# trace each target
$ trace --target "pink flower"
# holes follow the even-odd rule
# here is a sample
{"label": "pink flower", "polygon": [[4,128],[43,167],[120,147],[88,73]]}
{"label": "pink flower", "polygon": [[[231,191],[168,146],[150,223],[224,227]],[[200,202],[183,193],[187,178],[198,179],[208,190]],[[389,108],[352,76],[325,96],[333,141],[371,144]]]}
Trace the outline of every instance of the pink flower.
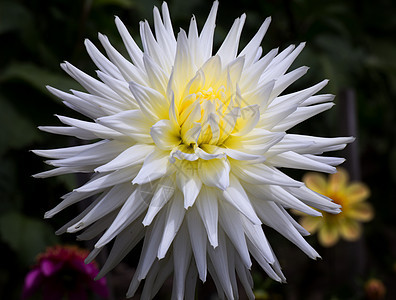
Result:
{"label": "pink flower", "polygon": [[65,296],[70,300],[83,300],[88,299],[88,295],[90,291],[104,298],[108,298],[108,291],[105,278],[95,281],[94,278],[98,273],[98,269],[95,263],[85,264],[84,260],[89,253],[88,251],[79,248],[75,246],[63,246],[57,245],[47,249],[45,253],[40,254],[37,259],[37,265],[26,275],[22,297],[24,299],[31,297],[34,293],[41,291],[44,300],[62,300]]}

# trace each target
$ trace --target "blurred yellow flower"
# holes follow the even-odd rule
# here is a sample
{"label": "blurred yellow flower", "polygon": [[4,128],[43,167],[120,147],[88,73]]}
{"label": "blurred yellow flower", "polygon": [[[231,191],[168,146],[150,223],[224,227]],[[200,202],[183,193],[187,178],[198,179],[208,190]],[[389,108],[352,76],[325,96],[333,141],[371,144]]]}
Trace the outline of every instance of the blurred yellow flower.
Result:
{"label": "blurred yellow flower", "polygon": [[366,185],[360,182],[353,182],[349,183],[349,177],[347,171],[341,168],[337,168],[337,173],[330,175],[327,180],[322,174],[314,173],[307,173],[303,179],[307,187],[316,192],[325,195],[341,206],[342,212],[338,214],[332,214],[323,212],[323,217],[317,217],[304,215],[301,221],[301,225],[311,233],[318,232],[318,237],[320,244],[326,247],[330,247],[337,243],[340,237],[348,241],[355,241],[361,236],[362,230],[360,222],[365,222],[370,221],[373,217],[373,210],[370,204],[364,201],[370,196],[370,190]]}

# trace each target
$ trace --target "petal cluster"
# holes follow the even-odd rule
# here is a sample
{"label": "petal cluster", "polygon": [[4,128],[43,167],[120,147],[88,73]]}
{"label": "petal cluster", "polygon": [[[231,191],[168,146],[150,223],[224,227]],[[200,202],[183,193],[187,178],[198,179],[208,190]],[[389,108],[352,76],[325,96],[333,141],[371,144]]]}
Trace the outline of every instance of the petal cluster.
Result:
{"label": "petal cluster", "polygon": [[42,177],[81,172],[93,174],[88,182],[62,197],[62,201],[44,216],[51,217],[67,207],[94,195],[98,195],[88,208],[57,232],[83,232],[77,237],[81,240],[99,238],[87,261],[91,261],[108,243],[114,240],[111,252],[99,275],[103,276],[123,259],[127,253],[143,240],[141,257],[127,294],[133,296],[144,279],[142,299],[152,299],[173,271],[173,299],[193,299],[197,277],[205,283],[209,272],[216,285],[220,298],[235,299],[238,295],[237,276],[249,298],[254,298],[250,270],[253,257],[270,277],[278,281],[286,281],[278,261],[263,231],[262,224],[274,228],[312,258],[319,256],[302,236],[309,233],[289,215],[287,209],[291,208],[316,216],[321,214],[312,207],[331,213],[339,213],[339,205],[281,172],[278,168],[291,168],[334,173],[343,159],[323,156],[324,152],[343,149],[354,138],[324,138],[286,133],[291,127],[332,107],[333,95],[317,93],[327,84],[326,80],[298,92],[281,94],[287,87],[307,72],[307,66],[287,71],[304,47],[304,43],[283,50],[275,49],[264,55],[260,45],[271,20],[267,18],[251,41],[238,53],[239,41],[246,16],[237,18],[217,52],[213,54],[213,38],[218,4],[216,0],[203,27],[199,32],[194,16],[186,33],[183,29],[175,36],[166,2],[160,9],[154,8],[154,33],[146,20],[140,23],[141,49],[117,16],[115,22],[130,57],[124,58],[112,45],[106,36],[99,34],[99,39],[106,53],[102,54],[90,40],[85,42],[88,53],[98,68],[97,78],[93,78],[66,61],[60,66],[85,88],[85,92],[72,90],[68,93],[52,87],[47,88],[69,107],[92,120],[85,121],[58,115],[58,119],[66,126],[55,127],[51,126],[40,127],[43,131],[75,137],[91,142],[80,146],[49,150],[35,150],[36,154],[50,159],[46,162],[56,168],[36,175]]}

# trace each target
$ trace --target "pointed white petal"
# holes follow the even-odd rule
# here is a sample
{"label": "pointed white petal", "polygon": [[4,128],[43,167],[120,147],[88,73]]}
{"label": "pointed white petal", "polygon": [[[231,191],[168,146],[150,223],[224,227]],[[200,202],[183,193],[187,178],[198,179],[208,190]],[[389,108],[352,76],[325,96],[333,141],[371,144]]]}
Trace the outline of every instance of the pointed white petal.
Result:
{"label": "pointed white petal", "polygon": [[174,182],[171,177],[167,176],[161,178],[158,183],[155,189],[153,189],[154,193],[152,198],[150,202],[148,210],[143,221],[143,226],[149,226],[152,222],[154,218],[157,214],[171,198],[174,194],[175,191]]}
{"label": "pointed white petal", "polygon": [[218,1],[214,1],[211,10],[207,19],[200,34],[200,41],[199,43],[201,46],[202,60],[204,61],[208,59],[212,54],[213,40],[215,25],[216,16],[218,8],[219,3]]}
{"label": "pointed white petal", "polygon": [[236,58],[236,56],[239,44],[239,40],[246,17],[245,13],[239,18],[237,18],[219,49],[217,53],[217,55],[219,55],[221,59],[226,65],[230,62]]}
{"label": "pointed white petal", "polygon": [[310,246],[293,225],[274,202],[264,201],[252,201],[255,207],[257,212],[260,216],[264,223],[273,228],[283,235],[288,239],[295,244],[311,258],[315,259],[321,256]]}
{"label": "pointed white petal", "polygon": [[129,136],[133,139],[139,142],[148,144],[152,143],[152,139],[149,132],[151,127],[154,121],[149,119],[139,110],[126,110],[116,114],[100,118],[99,117],[96,121],[100,124],[107,127],[122,133],[127,136]]}
{"label": "pointed white petal", "polygon": [[210,160],[200,160],[198,163],[200,164],[198,170],[199,176],[202,181],[205,185],[213,187],[217,187],[222,190],[225,190],[229,185],[229,177],[230,167],[229,162],[224,159],[212,159]]}
{"label": "pointed white petal", "polygon": [[139,166],[132,166],[128,167],[114,171],[114,172],[99,176],[89,181],[85,184],[78,188],[74,191],[81,192],[89,192],[108,187],[121,183],[127,182],[132,180],[137,174],[139,170]]}
{"label": "pointed white petal", "polygon": [[222,192],[222,194],[226,201],[244,215],[254,224],[260,225],[261,223],[260,219],[257,216],[244,189],[238,180],[234,175],[230,175],[230,184],[228,188]]}
{"label": "pointed white petal", "polygon": [[200,216],[206,229],[207,234],[210,244],[214,247],[218,247],[218,200],[216,194],[211,190],[207,187],[203,186],[199,195],[196,201],[197,208]]}
{"label": "pointed white petal", "polygon": [[143,163],[144,159],[148,153],[152,152],[154,149],[153,145],[140,144],[136,144],[121,152],[119,155],[109,162],[95,169],[95,172],[105,172],[114,171],[122,168],[127,167],[134,165]]}
{"label": "pointed white petal", "polygon": [[196,267],[198,269],[199,277],[202,281],[202,282],[206,282],[207,268],[206,251],[207,239],[207,235],[205,231],[205,228],[198,213],[196,206],[194,206],[188,210],[186,217],[190,238],[191,244],[195,259]]}
{"label": "pointed white petal", "polygon": [[166,220],[161,241],[160,245],[159,243],[157,258],[160,259],[164,258],[169,248],[175,237],[178,232],[184,218],[185,210],[183,204],[183,197],[180,192],[176,192],[172,200],[168,205]]}
{"label": "pointed white petal", "polygon": [[100,52],[90,40],[86,39],[85,39],[84,43],[86,47],[88,53],[95,64],[99,69],[113,77],[119,79],[123,79],[123,78],[120,72],[117,67]]}
{"label": "pointed white petal", "polygon": [[146,158],[139,172],[133,180],[132,183],[135,184],[142,184],[153,181],[165,175],[168,170],[169,162],[169,151],[163,151],[159,149],[154,149]]}
{"label": "pointed white petal", "polygon": [[139,186],[133,192],[128,198],[125,202],[118,214],[111,225],[95,245],[95,247],[102,247],[108,243],[130,224],[138,218],[148,206],[146,201],[143,196],[141,191],[145,187]]}
{"label": "pointed white petal", "polygon": [[155,124],[151,127],[150,134],[156,146],[163,150],[171,150],[176,147],[181,143],[180,128],[174,126],[174,124],[169,120],[160,120]]}
{"label": "pointed white petal", "polygon": [[194,174],[194,172],[190,172],[187,170],[183,169],[179,172],[177,172],[176,177],[176,181],[179,188],[183,193],[184,201],[184,205],[185,209],[187,209],[193,205],[200,191],[202,186],[202,182],[199,177]]}
{"label": "pointed white petal", "polygon": [[231,163],[231,167],[232,173],[242,180],[254,184],[271,184],[285,186],[293,186],[298,187],[304,184],[289,177],[275,168],[268,166],[264,164],[252,164],[244,163],[233,160]]}
{"label": "pointed white petal", "polygon": [[162,119],[167,119],[168,115],[169,104],[164,96],[155,90],[151,88],[141,85],[134,81],[130,81],[129,84],[130,89],[139,106],[141,110],[146,116],[146,117],[151,119],[155,121]]}
{"label": "pointed white petal", "polygon": [[121,262],[121,261],[137,244],[144,236],[144,229],[140,221],[137,220],[131,224],[118,234],[116,239],[108,256],[105,263],[98,274],[96,280],[104,276],[117,265]]}
{"label": "pointed white petal", "polygon": [[219,218],[221,227],[225,232],[231,241],[233,245],[238,252],[241,260],[246,267],[250,268],[252,263],[250,257],[245,238],[244,232],[238,211],[233,207],[231,207],[228,203],[220,202]]}
{"label": "pointed white petal", "polygon": [[259,48],[263,38],[269,26],[271,21],[271,17],[267,17],[255,35],[240,53],[238,56],[245,56],[247,66],[248,65],[250,65],[256,56],[257,50]]}
{"label": "pointed white petal", "polygon": [[108,193],[106,193],[101,199],[87,214],[77,223],[71,226],[67,230],[67,232],[72,233],[79,231],[85,228],[98,220],[109,213],[119,208],[131,194],[135,188],[129,183],[125,183],[114,186]]}
{"label": "pointed white petal", "polygon": [[172,299],[178,299],[183,300],[185,292],[185,283],[192,254],[187,226],[183,225],[178,232],[173,243],[174,269],[174,276],[172,294]]}

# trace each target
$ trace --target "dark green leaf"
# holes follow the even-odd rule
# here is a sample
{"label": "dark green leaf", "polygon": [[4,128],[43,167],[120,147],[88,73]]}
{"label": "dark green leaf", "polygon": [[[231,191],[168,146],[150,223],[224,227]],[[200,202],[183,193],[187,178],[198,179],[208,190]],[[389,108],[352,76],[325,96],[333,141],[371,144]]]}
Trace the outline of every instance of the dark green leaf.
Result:
{"label": "dark green leaf", "polygon": [[40,252],[44,251],[47,246],[57,243],[57,238],[54,234],[52,229],[43,221],[25,216],[17,212],[10,212],[0,216],[0,235],[2,240],[12,249],[17,253],[22,263],[29,265],[33,263],[35,258]]}

